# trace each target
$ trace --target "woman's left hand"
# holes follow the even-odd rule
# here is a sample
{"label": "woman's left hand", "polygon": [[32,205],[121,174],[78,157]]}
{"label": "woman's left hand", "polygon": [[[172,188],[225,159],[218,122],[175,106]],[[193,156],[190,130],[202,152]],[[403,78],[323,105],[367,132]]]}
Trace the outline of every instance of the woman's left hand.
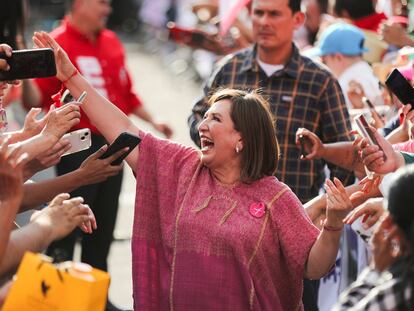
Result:
{"label": "woman's left hand", "polygon": [[346,216],[353,208],[353,206],[346,192],[345,188],[339,179],[334,178],[334,182],[328,179],[327,179],[325,184],[327,200],[326,219],[326,225],[331,227],[340,228],[344,226],[343,220]]}

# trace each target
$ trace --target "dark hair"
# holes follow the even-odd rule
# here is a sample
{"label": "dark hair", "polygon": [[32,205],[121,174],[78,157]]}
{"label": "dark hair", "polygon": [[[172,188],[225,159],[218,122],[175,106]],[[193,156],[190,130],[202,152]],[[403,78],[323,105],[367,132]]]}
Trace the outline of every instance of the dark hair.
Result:
{"label": "dark hair", "polygon": [[221,89],[214,93],[211,97],[208,104],[209,106],[221,100],[230,100],[232,104],[230,115],[234,124],[234,128],[241,134],[243,141],[243,149],[241,152],[241,179],[245,182],[251,182],[259,179],[265,176],[271,176],[275,174],[277,167],[279,156],[279,146],[276,137],[276,133],[274,121],[267,101],[255,91],[249,92],[233,89]]}
{"label": "dark hair", "polygon": [[361,19],[359,18],[365,17],[374,13],[375,13],[375,9],[372,0],[335,0],[334,7],[333,9],[336,15],[343,18],[343,11],[347,12],[352,20]]}
{"label": "dark hair", "polygon": [[301,10],[301,0],[289,0],[288,3],[289,8],[292,10],[292,13],[300,12]]}
{"label": "dark hair", "polygon": [[405,234],[412,248],[414,248],[414,193],[413,189],[414,183],[414,165],[409,165],[398,171],[394,177],[394,179],[390,186],[388,194],[387,205],[394,222]]}
{"label": "dark hair", "polygon": [[1,2],[0,19],[0,43],[5,43],[9,45],[14,49],[18,49],[16,40],[18,35],[24,36],[25,25],[24,6],[25,5],[24,0],[4,0]]}
{"label": "dark hair", "polygon": [[[301,10],[301,0],[288,0],[288,7],[291,9],[292,13],[300,12]],[[252,3],[256,0],[252,0],[251,6],[252,4]]]}
{"label": "dark hair", "polygon": [[[413,189],[414,181],[414,164],[401,168],[397,173],[396,173],[389,189],[387,203],[388,209],[393,221],[403,232],[409,244],[409,249],[405,256],[399,259],[394,267],[394,269],[401,279],[401,285],[395,294],[403,298],[405,289],[410,288],[414,291],[414,256],[413,252],[414,248],[414,193]],[[411,310],[414,305],[414,295],[412,295],[410,301],[406,305],[407,309]],[[408,304],[412,304],[410,308],[408,308]]]}

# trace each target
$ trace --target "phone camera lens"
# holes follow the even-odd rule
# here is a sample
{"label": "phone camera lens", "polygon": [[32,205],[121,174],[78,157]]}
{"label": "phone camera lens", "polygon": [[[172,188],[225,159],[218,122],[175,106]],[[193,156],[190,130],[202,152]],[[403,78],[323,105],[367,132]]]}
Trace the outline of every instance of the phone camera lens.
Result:
{"label": "phone camera lens", "polygon": [[83,136],[81,138],[82,141],[86,139],[85,138],[87,137]]}

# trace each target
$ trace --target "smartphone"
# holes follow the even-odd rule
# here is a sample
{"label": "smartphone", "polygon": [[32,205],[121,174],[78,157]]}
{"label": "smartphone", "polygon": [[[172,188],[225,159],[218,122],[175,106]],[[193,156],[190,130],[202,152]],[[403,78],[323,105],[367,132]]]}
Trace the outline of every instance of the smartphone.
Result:
{"label": "smartphone", "polygon": [[7,57],[4,52],[0,52],[0,58],[5,59],[11,68],[7,71],[0,71],[0,81],[18,80],[23,79],[38,78],[54,76],[56,75],[56,67],[53,49],[27,49],[25,50],[19,50],[13,51],[11,57]]}
{"label": "smartphone", "polygon": [[368,106],[372,114],[374,115],[381,120],[381,117],[379,113],[377,112],[375,107],[369,99],[365,97],[363,97],[362,100],[364,104]]}
{"label": "smartphone", "polygon": [[172,22],[167,22],[167,26],[169,33],[169,39],[174,41],[178,43],[191,44],[189,45],[201,46],[205,43],[209,41],[211,41],[205,34],[199,31],[193,30],[195,29],[184,28],[176,26],[176,24]]}
{"label": "smartphone", "polygon": [[303,135],[299,135],[300,149],[300,153],[302,158],[305,158],[308,154],[305,147],[305,139],[306,139]]}
{"label": "smartphone", "polygon": [[71,147],[63,156],[64,156],[78,152],[90,148],[91,144],[91,133],[90,129],[86,128],[82,129],[80,129],[69,133],[62,136],[64,137],[61,137],[70,141]]}
{"label": "smartphone", "polygon": [[100,158],[100,159],[104,159],[109,157],[113,155],[113,154],[126,147],[129,147],[129,150],[127,151],[111,163],[111,165],[120,165],[122,162],[135,147],[139,144],[141,140],[138,136],[125,132],[123,132],[116,138],[114,142],[110,145],[106,151]]}
{"label": "smartphone", "polygon": [[[377,140],[363,114],[360,114],[354,118],[354,120],[358,128],[358,131],[360,135],[368,140],[369,144],[374,145],[376,145],[382,150],[381,146],[379,145]],[[384,153],[384,159],[386,158]]]}
{"label": "smartphone", "polygon": [[413,106],[412,109],[414,108],[414,90],[409,81],[402,75],[398,69],[394,69],[391,73],[387,78],[385,82],[386,85],[391,92],[396,95],[396,97],[400,100],[402,104],[410,104]]}

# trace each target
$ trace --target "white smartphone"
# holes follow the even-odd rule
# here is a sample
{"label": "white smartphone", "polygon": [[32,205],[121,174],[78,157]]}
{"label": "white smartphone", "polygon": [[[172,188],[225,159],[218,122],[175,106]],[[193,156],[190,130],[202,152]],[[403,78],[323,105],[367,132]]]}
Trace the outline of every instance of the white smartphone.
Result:
{"label": "white smartphone", "polygon": [[84,150],[88,149],[91,145],[91,134],[90,129],[86,128],[84,129],[80,129],[66,134],[61,138],[69,140],[71,147],[63,156],[75,153]]}
{"label": "white smartphone", "polygon": [[87,94],[86,90],[85,92],[84,90],[77,100],[70,94],[70,93],[68,89],[66,89],[62,95],[61,99],[61,103],[64,104],[71,103],[69,102],[74,102],[79,105],[82,103],[85,98]]}

